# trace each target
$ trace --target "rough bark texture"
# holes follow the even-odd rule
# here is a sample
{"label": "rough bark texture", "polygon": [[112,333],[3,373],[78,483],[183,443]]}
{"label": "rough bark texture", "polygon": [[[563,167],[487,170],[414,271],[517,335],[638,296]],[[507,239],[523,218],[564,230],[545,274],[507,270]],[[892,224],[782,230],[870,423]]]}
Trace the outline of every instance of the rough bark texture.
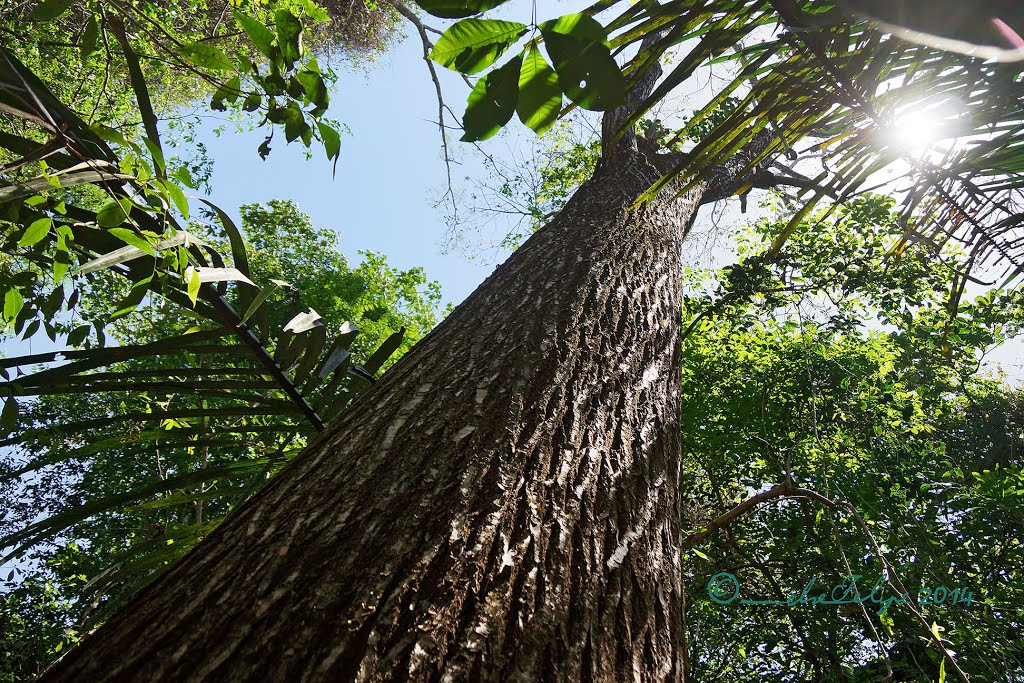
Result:
{"label": "rough bark texture", "polygon": [[257,496],[235,511],[214,534],[43,677],[47,681],[370,680],[672,681],[682,679],[682,592],[679,559],[678,411],[679,259],[686,226],[702,197],[699,189],[677,201],[630,212],[629,206],[661,173],[635,152],[603,166],[550,225],[538,232],[453,313]]}

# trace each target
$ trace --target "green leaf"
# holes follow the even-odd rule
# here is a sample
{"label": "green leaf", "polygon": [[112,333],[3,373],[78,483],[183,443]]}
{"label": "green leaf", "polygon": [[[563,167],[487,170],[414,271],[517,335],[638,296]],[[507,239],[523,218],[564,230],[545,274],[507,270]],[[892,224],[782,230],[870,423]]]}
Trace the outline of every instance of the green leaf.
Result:
{"label": "green leaf", "polygon": [[[143,300],[150,287],[153,277],[149,276],[133,284],[132,288],[126,297],[118,304],[118,309],[108,318],[112,321],[134,311]],[[102,330],[99,326],[97,330],[98,335]]]}
{"label": "green leaf", "polygon": [[599,43],[609,47],[607,32],[601,24],[588,15],[576,13],[561,16],[553,20],[544,22],[538,26],[546,41],[549,35],[554,34],[572,37],[584,43]]}
{"label": "green leaf", "polygon": [[71,262],[70,253],[66,243],[66,238],[62,236],[58,228],[58,236],[56,250],[53,261],[53,277],[55,282],[61,282]]}
{"label": "green leaf", "polygon": [[166,167],[165,158],[158,142],[153,140],[145,135],[142,139],[153,160],[158,172],[163,173]]}
{"label": "green leaf", "polygon": [[271,122],[284,124],[286,141],[290,142],[303,135],[309,128],[304,119],[302,112],[298,107],[295,102],[289,102],[288,107],[277,107],[268,112],[267,117]]}
{"label": "green leaf", "polygon": [[168,181],[164,181],[160,184],[166,189],[168,195],[184,219],[187,221],[189,217],[189,205],[184,193],[180,187],[173,183]]}
{"label": "green leaf", "polygon": [[326,108],[329,99],[327,87],[322,77],[319,73],[308,70],[303,70],[296,74],[295,78],[302,85],[306,99],[315,106]]}
{"label": "green leaf", "polygon": [[265,25],[253,18],[248,16],[243,13],[233,10],[233,14],[236,22],[241,29],[245,32],[255,47],[264,55],[271,58],[273,57],[273,48],[274,34]]}
{"label": "green leaf", "polygon": [[18,404],[12,396],[8,396],[4,402],[2,413],[0,413],[0,425],[8,432],[14,430],[17,426],[19,410]]}
{"label": "green leaf", "polygon": [[96,52],[97,45],[99,34],[99,27],[95,16],[90,16],[83,34],[80,45],[80,53],[81,59],[84,63],[90,56]]}
{"label": "green leaf", "polygon": [[222,104],[225,100],[230,103],[235,103],[241,94],[241,82],[239,76],[235,75],[225,83],[221,84],[215,92],[211,100],[211,107],[216,110],[223,111],[227,108]]}
{"label": "green leaf", "polygon": [[26,247],[35,244],[44,238],[48,233],[52,224],[52,220],[47,217],[43,217],[32,222],[26,229],[18,243],[18,247]]}
{"label": "green leaf", "polygon": [[562,95],[557,76],[544,59],[538,48],[534,44],[524,58],[519,77],[519,93],[516,109],[520,120],[539,135],[547,131],[557,119],[562,104]]}
{"label": "green leaf", "polygon": [[508,0],[416,0],[416,4],[431,15],[442,18],[460,18],[478,14],[505,3]]}
{"label": "green leaf", "polygon": [[45,0],[30,13],[29,18],[34,21],[49,21],[55,19],[63,14],[74,4],[74,0]]}
{"label": "green leaf", "polygon": [[86,324],[77,327],[68,334],[67,339],[67,344],[72,347],[78,347],[84,342],[91,328],[90,325]]}
{"label": "green leaf", "polygon": [[618,66],[612,57],[604,39],[603,28],[600,35],[595,35],[593,27],[587,22],[563,22],[564,17],[554,22],[548,22],[540,26],[549,55],[552,59],[562,91],[574,102],[582,108],[597,111],[607,111],[623,103],[625,96],[625,80]]}
{"label": "green leaf", "polygon": [[182,51],[189,61],[195,65],[204,68],[222,71],[234,71],[235,67],[226,54],[218,48],[205,42],[196,42],[183,46]]}
{"label": "green leaf", "polygon": [[10,322],[16,319],[18,315],[21,311],[24,305],[24,299],[20,291],[16,288],[7,289],[4,299],[4,307],[3,312],[5,321]]}
{"label": "green leaf", "polygon": [[252,112],[258,109],[262,102],[262,96],[257,92],[251,92],[246,98],[242,107],[245,112]]}
{"label": "green leaf", "polygon": [[270,284],[264,286],[253,299],[249,306],[245,311],[239,322],[240,325],[245,323],[274,292],[282,285],[277,281],[272,280]]}
{"label": "green leaf", "polygon": [[198,271],[193,266],[189,266],[184,275],[187,285],[187,294],[194,307],[197,301],[199,291],[201,286],[201,282]]}
{"label": "green leaf", "polygon": [[891,615],[888,611],[879,614],[879,620],[886,629],[891,636],[894,632],[894,621]]}
{"label": "green leaf", "polygon": [[328,158],[336,162],[340,155],[340,134],[334,128],[327,124],[319,121],[317,125]]}
{"label": "green leaf", "polygon": [[187,187],[191,189],[197,189],[197,185],[186,166],[180,166],[175,169],[171,175],[174,178]]}
{"label": "green leaf", "polygon": [[138,234],[132,229],[115,227],[108,230],[108,232],[117,237],[126,243],[139,249],[151,256],[155,256],[155,251],[152,244],[146,239]]}
{"label": "green leaf", "polygon": [[475,74],[490,65],[527,31],[527,26],[521,23],[496,20],[464,19],[451,26],[438,40],[429,56],[443,66],[467,74]]}
{"label": "green leaf", "polygon": [[303,7],[306,14],[316,22],[321,23],[330,21],[330,15],[312,0],[303,0]]}
{"label": "green leaf", "polygon": [[298,18],[286,9],[279,9],[275,14],[275,26],[277,31],[278,41],[282,55],[286,61],[292,64],[302,56],[302,46],[301,41],[302,25]]}
{"label": "green leaf", "polygon": [[518,92],[519,75],[522,58],[517,55],[511,61],[480,79],[469,96],[463,120],[464,134],[461,141],[475,141],[487,139],[495,134],[511,119],[516,107]]}
{"label": "green leaf", "polygon": [[97,222],[100,227],[109,228],[119,225],[127,219],[127,212],[120,202],[115,201],[108,204],[101,209],[97,214]]}

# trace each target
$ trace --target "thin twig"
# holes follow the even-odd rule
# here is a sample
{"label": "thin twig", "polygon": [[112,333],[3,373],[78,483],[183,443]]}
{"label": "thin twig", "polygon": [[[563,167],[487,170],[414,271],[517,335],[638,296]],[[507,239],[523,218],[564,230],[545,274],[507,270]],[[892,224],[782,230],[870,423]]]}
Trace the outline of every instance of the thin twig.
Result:
{"label": "thin twig", "polygon": [[447,183],[447,190],[442,200],[446,197],[450,198],[453,210],[453,216],[457,216],[457,209],[453,187],[451,169],[451,161],[444,121],[444,112],[445,108],[440,82],[434,65],[429,55],[433,45],[427,34],[427,28],[410,8],[399,0],[387,0],[392,7],[416,28],[420,36],[423,49],[423,57],[434,85],[438,104],[438,125],[446,169]]}

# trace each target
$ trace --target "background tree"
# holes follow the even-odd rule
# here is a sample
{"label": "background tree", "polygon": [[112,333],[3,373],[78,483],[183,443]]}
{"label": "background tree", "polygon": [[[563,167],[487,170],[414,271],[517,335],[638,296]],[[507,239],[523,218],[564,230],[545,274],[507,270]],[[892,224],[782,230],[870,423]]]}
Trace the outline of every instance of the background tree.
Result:
{"label": "background tree", "polygon": [[[960,664],[973,680],[993,680],[991,668],[998,665],[1001,680],[1019,680],[1024,674],[1018,639],[1021,594],[1015,587],[1023,564],[1013,531],[1021,522],[1018,508],[1021,440],[1019,391],[979,374],[980,359],[991,348],[1020,333],[1024,301],[1018,291],[997,291],[979,296],[950,319],[944,301],[965,255],[948,252],[945,266],[918,244],[894,260],[884,254],[903,233],[891,199],[875,196],[857,200],[835,211],[835,219],[821,223],[813,216],[794,233],[777,262],[766,264],[762,255],[780,224],[763,219],[743,241],[746,258],[717,274],[711,293],[691,298],[685,307],[689,333],[683,344],[683,484],[693,502],[686,525],[693,529],[682,545],[690,549],[688,617],[693,680],[878,681],[894,672],[895,680],[935,681],[944,669],[941,652],[927,641],[925,630],[905,607],[882,611],[879,604],[775,607],[718,604],[707,597],[709,578],[723,570],[737,576],[745,599],[785,600],[817,576],[813,596],[857,573],[865,596],[876,579],[893,566],[929,624],[941,623]],[[785,476],[804,489],[852,504],[866,524],[817,500],[780,495]],[[974,600],[958,603],[945,593],[967,589]],[[776,491],[752,506],[754,493]],[[727,524],[731,510],[750,510]],[[880,559],[873,543],[887,551]]]}

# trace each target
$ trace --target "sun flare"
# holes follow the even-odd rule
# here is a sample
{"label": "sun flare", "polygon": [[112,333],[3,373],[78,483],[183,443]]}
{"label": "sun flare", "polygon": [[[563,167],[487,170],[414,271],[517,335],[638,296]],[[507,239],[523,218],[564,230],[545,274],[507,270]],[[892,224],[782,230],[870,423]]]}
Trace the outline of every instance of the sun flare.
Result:
{"label": "sun flare", "polygon": [[937,112],[919,109],[914,109],[897,116],[892,130],[893,142],[901,147],[914,151],[923,150],[940,139],[943,131],[943,122],[941,116]]}

